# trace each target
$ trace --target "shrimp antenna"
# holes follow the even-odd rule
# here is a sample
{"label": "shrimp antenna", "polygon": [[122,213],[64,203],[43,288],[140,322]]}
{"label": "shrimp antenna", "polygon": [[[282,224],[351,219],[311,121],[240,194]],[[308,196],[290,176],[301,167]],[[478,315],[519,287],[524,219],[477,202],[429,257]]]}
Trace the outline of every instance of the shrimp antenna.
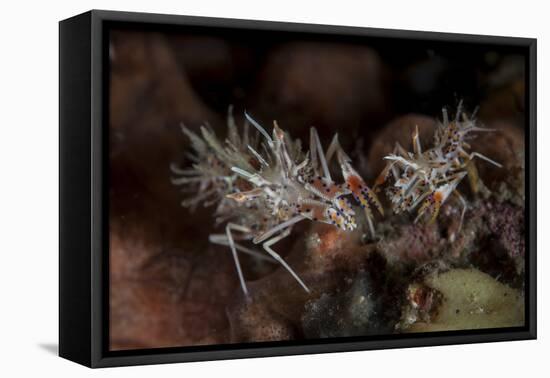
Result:
{"label": "shrimp antenna", "polygon": [[314,145],[320,161],[321,162],[321,166],[323,170],[324,177],[330,180],[331,180],[331,176],[328,167],[327,161],[325,157],[318,133],[314,127],[311,127],[310,131],[311,137],[311,141]]}
{"label": "shrimp antenna", "polygon": [[274,146],[273,145],[273,141],[272,139],[264,128],[256,121],[245,111],[244,113],[245,117],[267,140],[270,147]]}

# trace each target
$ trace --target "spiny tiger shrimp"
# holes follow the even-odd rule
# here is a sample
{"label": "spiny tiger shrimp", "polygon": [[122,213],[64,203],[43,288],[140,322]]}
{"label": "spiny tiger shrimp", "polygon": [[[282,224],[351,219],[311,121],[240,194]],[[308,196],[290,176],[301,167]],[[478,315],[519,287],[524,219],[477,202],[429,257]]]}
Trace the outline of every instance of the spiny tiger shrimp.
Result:
{"label": "spiny tiger shrimp", "polygon": [[475,111],[470,119],[462,110],[462,102],[460,102],[454,120],[449,121],[447,110],[443,108],[443,122],[438,122],[434,135],[434,145],[431,149],[423,151],[420,142],[418,128],[413,132],[412,139],[413,153],[406,151],[400,144],[396,143],[393,153],[385,157],[388,163],[375,182],[375,188],[383,184],[389,177],[393,178],[393,186],[386,188],[386,193],[392,204],[393,211],[397,214],[406,211],[411,212],[420,205],[415,219],[415,223],[426,213],[430,214],[430,223],[435,220],[443,204],[454,194],[462,204],[462,209],[458,231],[460,231],[467,208],[467,202],[457,189],[458,184],[468,175],[468,166],[474,158],[479,158],[500,168],[502,165],[477,152],[468,152],[471,147],[466,140],[472,137],[472,132],[490,132],[495,130],[479,126],[475,118]]}
{"label": "spiny tiger shrimp", "polygon": [[[325,154],[315,127],[310,129],[310,150],[303,153],[300,140],[293,139],[274,122],[271,135],[246,112],[242,134],[239,133],[230,108],[227,121],[228,133],[227,139],[222,143],[208,126],[202,126],[200,136],[182,126],[183,133],[190,139],[193,152],[186,155],[194,162],[190,168],[182,169],[172,164],[172,172],[177,176],[171,180],[176,185],[183,185],[183,190],[193,194],[182,201],[182,205],[193,208],[202,202],[205,206],[216,205],[214,214],[217,224],[225,223],[225,233],[209,235],[210,242],[230,247],[243,293],[248,297],[248,290],[241,267],[237,251],[249,254],[281,264],[307,293],[310,289],[288,264],[271,248],[274,244],[291,234],[294,225],[306,219],[316,222],[327,223],[346,231],[351,231],[357,228],[353,206],[347,195],[352,196],[364,209],[371,234],[374,235],[371,206],[383,214],[382,207],[377,197],[352,166],[352,161],[339,144],[336,134]],[[328,164],[335,156],[344,176],[344,183],[338,184],[333,181]],[[250,241],[255,245],[261,244],[268,256],[237,242]],[[250,124],[258,131],[252,135],[249,130]]]}

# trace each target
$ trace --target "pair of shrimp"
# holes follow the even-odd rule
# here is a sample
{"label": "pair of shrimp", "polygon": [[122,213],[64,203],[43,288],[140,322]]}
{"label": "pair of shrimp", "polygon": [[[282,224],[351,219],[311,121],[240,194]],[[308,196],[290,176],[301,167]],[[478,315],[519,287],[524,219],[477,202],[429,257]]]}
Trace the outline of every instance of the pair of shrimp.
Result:
{"label": "pair of shrimp", "polygon": [[[193,208],[202,202],[205,206],[216,205],[215,215],[217,224],[225,223],[225,233],[209,235],[209,241],[230,248],[243,292],[248,298],[248,290],[240,264],[238,252],[250,254],[262,259],[281,264],[307,293],[311,291],[298,275],[273,249],[273,245],[290,235],[295,225],[304,220],[327,223],[346,231],[357,229],[351,197],[363,208],[371,235],[375,235],[372,207],[384,216],[383,208],[375,192],[391,178],[394,183],[385,189],[394,213],[411,212],[418,208],[414,222],[418,222],[426,213],[432,222],[436,219],[443,204],[454,194],[462,204],[462,209],[458,232],[461,228],[468,204],[456,188],[468,173],[473,159],[478,158],[501,168],[500,164],[477,152],[468,152],[472,147],[466,142],[473,132],[494,131],[478,126],[474,115],[470,119],[463,111],[460,103],[454,120],[449,121],[447,111],[443,109],[443,122],[437,125],[432,148],[423,152],[417,127],[412,136],[413,152],[409,152],[397,143],[392,153],[384,158],[389,162],[376,180],[372,191],[352,165],[352,161],[340,145],[336,134],[325,153],[315,127],[310,130],[309,151],[303,152],[299,140],[293,139],[274,122],[271,134],[246,112],[243,130],[240,134],[230,110],[228,116],[228,135],[224,142],[220,141],[212,130],[205,126],[201,127],[201,136],[182,126],[183,131],[191,141],[193,152],[186,155],[193,163],[191,168],[183,169],[171,166],[175,177],[172,182],[193,195],[182,201],[182,205]],[[332,178],[329,165],[335,158],[345,181],[338,184]],[[260,244],[267,255],[241,243],[250,242],[254,245]],[[257,133],[250,135],[250,124],[256,129]]]}
{"label": "pair of shrimp", "polygon": [[462,208],[458,231],[462,226],[467,204],[464,198],[457,189],[458,184],[468,175],[468,167],[474,158],[479,158],[500,168],[502,165],[477,152],[467,152],[472,147],[466,142],[473,132],[490,132],[494,130],[478,126],[474,115],[470,118],[462,110],[462,103],[460,103],[454,120],[449,121],[447,111],[443,108],[443,123],[438,123],[434,136],[434,146],[430,149],[423,152],[417,126],[412,136],[413,152],[408,152],[397,142],[391,155],[384,157],[389,161],[376,181],[375,188],[385,183],[388,178],[393,178],[393,185],[386,189],[386,193],[391,202],[394,213],[398,214],[405,211],[412,212],[418,207],[415,223],[425,214],[431,215],[428,221],[432,222],[436,219],[443,204],[454,194],[461,203]]}
{"label": "pair of shrimp", "polygon": [[[189,137],[194,153],[188,154],[193,163],[191,168],[181,169],[172,165],[172,172],[177,175],[172,181],[194,195],[182,202],[183,206],[193,207],[202,202],[206,205],[216,205],[216,223],[225,223],[225,233],[209,235],[210,242],[230,247],[243,293],[248,297],[249,293],[240,264],[238,252],[246,253],[281,264],[307,293],[310,289],[289,265],[272,249],[273,245],[291,234],[293,227],[299,222],[306,220],[330,224],[345,231],[351,231],[357,228],[353,206],[347,197],[352,196],[364,210],[371,234],[375,235],[371,206],[383,214],[382,207],[375,193],[371,190],[353,167],[351,160],[341,147],[336,134],[325,154],[315,127],[310,129],[309,152],[302,152],[300,140],[294,140],[274,122],[271,135],[246,112],[242,135],[238,132],[230,108],[228,119],[228,138],[222,143],[208,127],[201,127],[201,137],[183,126],[182,131]],[[338,184],[332,178],[328,163],[335,157],[340,167],[345,182]],[[266,255],[239,243],[243,241],[251,242],[254,246],[260,243]],[[254,138],[249,135],[250,124],[258,131]]]}

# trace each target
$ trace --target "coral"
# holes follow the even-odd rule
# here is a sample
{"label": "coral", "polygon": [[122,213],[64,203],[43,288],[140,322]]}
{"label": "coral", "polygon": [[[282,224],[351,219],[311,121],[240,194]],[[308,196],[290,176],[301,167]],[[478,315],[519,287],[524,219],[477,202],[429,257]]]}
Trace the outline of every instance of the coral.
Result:
{"label": "coral", "polygon": [[[200,259],[192,259],[191,255],[194,250],[188,245],[183,245],[181,249],[162,249],[162,244],[152,235],[144,233],[142,227],[128,233],[130,227],[136,227],[132,224],[124,226],[116,223],[110,243],[111,254],[110,265],[110,343],[113,349],[123,349],[146,348],[154,346],[172,347],[182,345],[195,345],[228,342],[228,336],[222,331],[229,326],[224,313],[224,305],[237,289],[233,270],[228,270],[231,266],[223,263],[228,256],[221,256],[215,251],[204,251]],[[221,264],[211,264],[211,260],[217,257]],[[191,327],[181,327],[182,321]],[[210,293],[205,291],[206,286],[212,289]],[[123,239],[120,235],[128,236]]]}
{"label": "coral", "polygon": [[309,285],[312,290],[308,293],[296,289],[294,279],[282,269],[277,269],[273,272],[255,281],[248,283],[250,300],[237,297],[229,309],[229,316],[232,332],[232,341],[254,341],[251,336],[270,330],[279,329],[282,318],[286,327],[292,328],[292,337],[303,336],[305,332],[302,323],[306,307],[324,295],[332,297],[337,292],[349,291],[359,270],[376,269],[382,272],[383,268],[376,264],[368,264],[369,258],[373,250],[371,245],[362,245],[360,231],[349,233],[322,223],[303,224],[300,232],[304,235],[288,247],[289,254],[284,258]]}
{"label": "coral", "polygon": [[453,269],[446,272],[437,272],[427,275],[420,283],[409,286],[408,303],[403,311],[402,320],[398,327],[402,332],[424,332],[448,330],[473,329],[501,327],[518,327],[524,325],[524,298],[521,292],[499,282],[488,275],[475,269]]}
{"label": "coral", "polygon": [[500,242],[510,257],[514,258],[519,256],[524,257],[525,253],[525,240],[524,209],[504,203],[497,202],[496,204],[487,204],[486,223],[489,229]]}
{"label": "coral", "polygon": [[383,222],[380,227],[383,231],[383,236],[377,245],[378,249],[390,264],[404,264],[411,263],[420,264],[441,256],[442,252],[442,239],[439,224],[433,223],[426,225],[412,224],[395,218]]}
{"label": "coral", "polygon": [[399,266],[399,269],[407,269],[433,261],[438,261],[459,266],[472,265],[512,285],[520,287],[523,280],[525,241],[524,209],[510,202],[501,202],[496,198],[492,197],[488,199],[478,199],[469,203],[469,207],[464,219],[462,230],[458,232],[460,212],[456,207],[449,207],[440,214],[438,221],[430,224],[413,224],[399,217],[390,217],[379,223],[381,238],[376,245],[377,249],[389,264]]}
{"label": "coral", "polygon": [[382,304],[382,295],[374,290],[371,276],[366,272],[360,272],[353,278],[351,287],[344,292],[337,291],[331,294],[323,293],[319,298],[306,302],[301,324],[305,338],[315,338],[338,337],[364,335],[390,332],[391,328],[385,324],[381,315],[383,311]]}
{"label": "coral", "polygon": [[256,301],[247,303],[242,307],[236,307],[228,312],[229,320],[231,324],[231,342],[252,342],[290,340],[296,338],[297,334],[295,328],[291,322],[282,315],[272,311],[261,302]]}

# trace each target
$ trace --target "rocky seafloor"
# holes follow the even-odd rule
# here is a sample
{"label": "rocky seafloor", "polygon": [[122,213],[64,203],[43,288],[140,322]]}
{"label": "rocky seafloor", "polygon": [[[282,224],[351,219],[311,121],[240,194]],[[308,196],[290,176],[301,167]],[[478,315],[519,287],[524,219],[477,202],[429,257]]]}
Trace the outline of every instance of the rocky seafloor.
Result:
{"label": "rocky seafloor", "polygon": [[[386,53],[364,46],[311,42],[279,42],[257,51],[246,45],[210,36],[169,35],[123,31],[113,33],[111,41],[110,152],[110,344],[111,350],[400,333],[521,326],[524,322],[525,256],[525,166],[523,70],[517,68],[518,56],[482,54],[472,65],[472,78],[466,80],[444,54],[438,60],[421,54],[404,63],[396,63]],[[471,141],[473,149],[504,165],[500,169],[480,161],[476,165],[481,184],[472,187],[466,178],[460,188],[469,203],[461,232],[457,232],[460,209],[453,201],[444,205],[436,223],[413,225],[414,216],[392,215],[385,199],[386,217],[375,217],[377,238],[369,238],[363,218],[358,217],[359,228],[348,233],[326,224],[301,222],[290,237],[274,246],[311,289],[308,295],[283,268],[242,255],[241,259],[252,300],[243,298],[229,249],[208,244],[208,235],[221,229],[214,226],[211,208],[193,211],[180,207],[181,194],[170,182],[169,163],[182,160],[188,142],[181,133],[179,122],[196,129],[206,120],[223,136],[227,105],[234,102],[262,119],[277,119],[282,127],[305,139],[310,125],[316,125],[325,145],[336,130],[360,173],[372,184],[397,140],[408,149],[412,131],[418,125],[422,142],[429,146],[435,122],[443,106],[456,106],[448,97],[425,95],[454,84],[469,105],[480,105],[479,118],[487,126],[497,130]],[[409,98],[420,98],[415,107],[404,106]]]}

